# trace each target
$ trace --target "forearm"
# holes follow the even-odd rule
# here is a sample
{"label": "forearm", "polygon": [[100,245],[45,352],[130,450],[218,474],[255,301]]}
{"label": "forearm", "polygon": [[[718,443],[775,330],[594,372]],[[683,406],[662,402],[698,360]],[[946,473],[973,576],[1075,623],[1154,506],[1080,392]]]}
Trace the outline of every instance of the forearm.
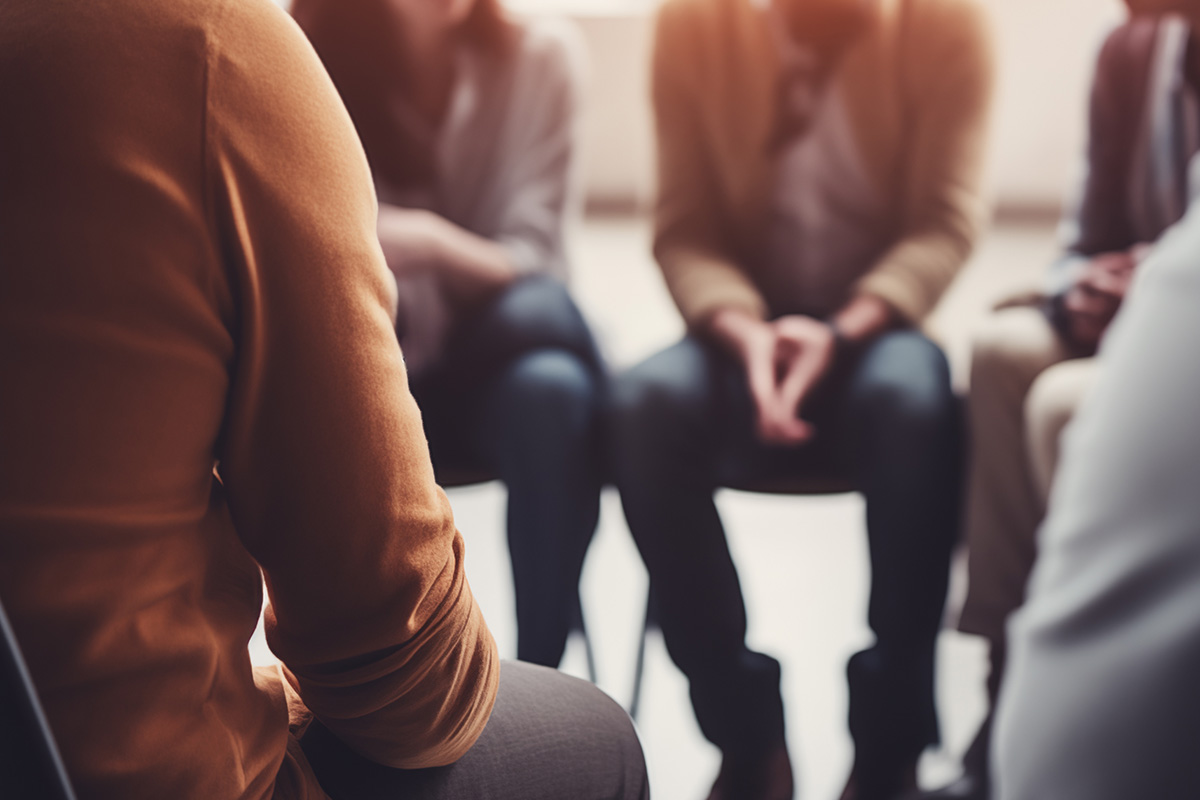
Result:
{"label": "forearm", "polygon": [[744,362],[746,358],[747,344],[749,340],[766,327],[767,323],[740,307],[731,306],[721,308],[709,315],[700,332],[729,354]]}
{"label": "forearm", "polygon": [[885,300],[870,294],[860,294],[855,297],[833,316],[830,320],[837,330],[838,335],[849,343],[856,344],[869,341],[897,324],[899,317],[895,310]]}
{"label": "forearm", "polygon": [[[496,693],[499,661],[495,645],[467,583],[462,566],[463,544],[461,535],[455,535],[453,559],[447,563],[414,614],[422,623],[414,635],[384,648],[326,662],[333,645],[344,654],[351,643],[371,638],[369,630],[383,628],[405,633],[405,612],[411,608],[399,592],[392,609],[344,621],[336,634],[307,635],[301,645],[281,631],[273,605],[267,608],[268,640],[283,651],[303,649],[309,658],[287,663],[285,675],[309,710],[341,740],[372,761],[395,768],[414,769],[452,764],[466,752],[485,728]],[[429,606],[436,608],[431,617],[421,617]]]}
{"label": "forearm", "polygon": [[451,293],[468,300],[489,295],[511,283],[517,274],[506,247],[467,230],[432,212],[405,209],[381,204],[378,227],[379,237],[389,266],[398,277],[414,268],[433,270]]}
{"label": "forearm", "polygon": [[433,264],[443,283],[453,294],[469,299],[490,295],[512,282],[518,276],[506,247],[446,221]]}

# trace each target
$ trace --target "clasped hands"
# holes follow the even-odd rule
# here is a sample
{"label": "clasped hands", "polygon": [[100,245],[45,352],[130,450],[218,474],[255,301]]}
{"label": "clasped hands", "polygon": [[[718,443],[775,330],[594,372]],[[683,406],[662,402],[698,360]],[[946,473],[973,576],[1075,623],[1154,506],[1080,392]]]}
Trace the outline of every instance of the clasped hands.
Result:
{"label": "clasped hands", "polygon": [[1105,253],[1093,257],[1086,262],[1074,283],[1062,297],[1063,320],[1067,337],[1076,344],[1087,349],[1095,349],[1111,321],[1115,316],[1127,292],[1137,267],[1151,251],[1150,245],[1138,245],[1130,250]]}
{"label": "clasped hands", "polygon": [[742,311],[730,309],[717,312],[712,321],[712,331],[741,362],[746,372],[750,393],[756,408],[756,430],[760,440],[767,444],[783,446],[796,446],[811,440],[815,432],[813,424],[800,417],[800,410],[805,400],[830,370],[836,354],[837,336],[829,323],[801,315],[789,315],[767,322]]}

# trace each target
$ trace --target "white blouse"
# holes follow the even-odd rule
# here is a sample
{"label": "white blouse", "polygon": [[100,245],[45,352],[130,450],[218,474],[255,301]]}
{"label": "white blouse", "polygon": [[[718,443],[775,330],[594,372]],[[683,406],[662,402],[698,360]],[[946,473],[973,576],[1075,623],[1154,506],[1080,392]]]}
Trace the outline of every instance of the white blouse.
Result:
{"label": "white blouse", "polygon": [[[458,52],[456,82],[448,111],[440,127],[431,126],[414,109],[400,109],[416,137],[430,141],[437,160],[435,184],[418,190],[400,190],[380,182],[377,187],[381,201],[401,206],[431,210],[463,228],[505,246],[518,273],[542,272],[566,279],[567,267],[563,224],[576,203],[574,166],[585,48],[578,30],[564,20],[542,20],[525,23],[510,61],[504,64],[466,47]],[[455,311],[430,273],[402,277],[398,282],[403,350],[410,373],[419,373],[442,354],[446,338],[455,323]]]}

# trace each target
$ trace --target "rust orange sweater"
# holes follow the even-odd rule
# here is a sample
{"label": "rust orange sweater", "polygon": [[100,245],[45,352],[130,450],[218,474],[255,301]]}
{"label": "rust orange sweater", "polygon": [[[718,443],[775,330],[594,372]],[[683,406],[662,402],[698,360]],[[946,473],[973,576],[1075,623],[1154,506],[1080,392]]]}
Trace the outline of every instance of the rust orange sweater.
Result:
{"label": "rust orange sweater", "polygon": [[0,588],[81,798],[323,798],[289,731],[282,680],[252,670],[246,648],[261,608],[262,575],[269,589],[268,640],[303,702],[342,738],[371,759],[414,768],[451,762],[469,748],[489,718],[499,672],[495,648],[464,577],[463,543],[434,474],[391,324],[394,289],[375,238],[375,204],[365,157],[334,88],[298,28],[268,0],[5,0],[0,18]]}

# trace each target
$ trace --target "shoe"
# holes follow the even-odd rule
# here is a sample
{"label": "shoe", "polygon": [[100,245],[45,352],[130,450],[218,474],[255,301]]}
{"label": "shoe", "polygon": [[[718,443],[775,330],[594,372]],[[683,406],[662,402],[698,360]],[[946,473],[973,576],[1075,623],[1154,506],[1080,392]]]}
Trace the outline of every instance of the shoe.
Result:
{"label": "shoe", "polygon": [[986,781],[974,774],[965,774],[957,780],[939,789],[914,792],[903,796],[900,800],[990,800],[990,789]]}
{"label": "shoe", "polygon": [[894,800],[917,791],[918,787],[917,778],[917,765],[915,760],[911,766],[903,770],[888,789],[860,790],[860,782],[856,773],[853,769],[846,785],[840,796],[840,800]]}
{"label": "shoe", "polygon": [[724,756],[721,768],[707,800],[792,800],[794,793],[793,771],[785,742],[768,748],[763,755],[749,758]]}

